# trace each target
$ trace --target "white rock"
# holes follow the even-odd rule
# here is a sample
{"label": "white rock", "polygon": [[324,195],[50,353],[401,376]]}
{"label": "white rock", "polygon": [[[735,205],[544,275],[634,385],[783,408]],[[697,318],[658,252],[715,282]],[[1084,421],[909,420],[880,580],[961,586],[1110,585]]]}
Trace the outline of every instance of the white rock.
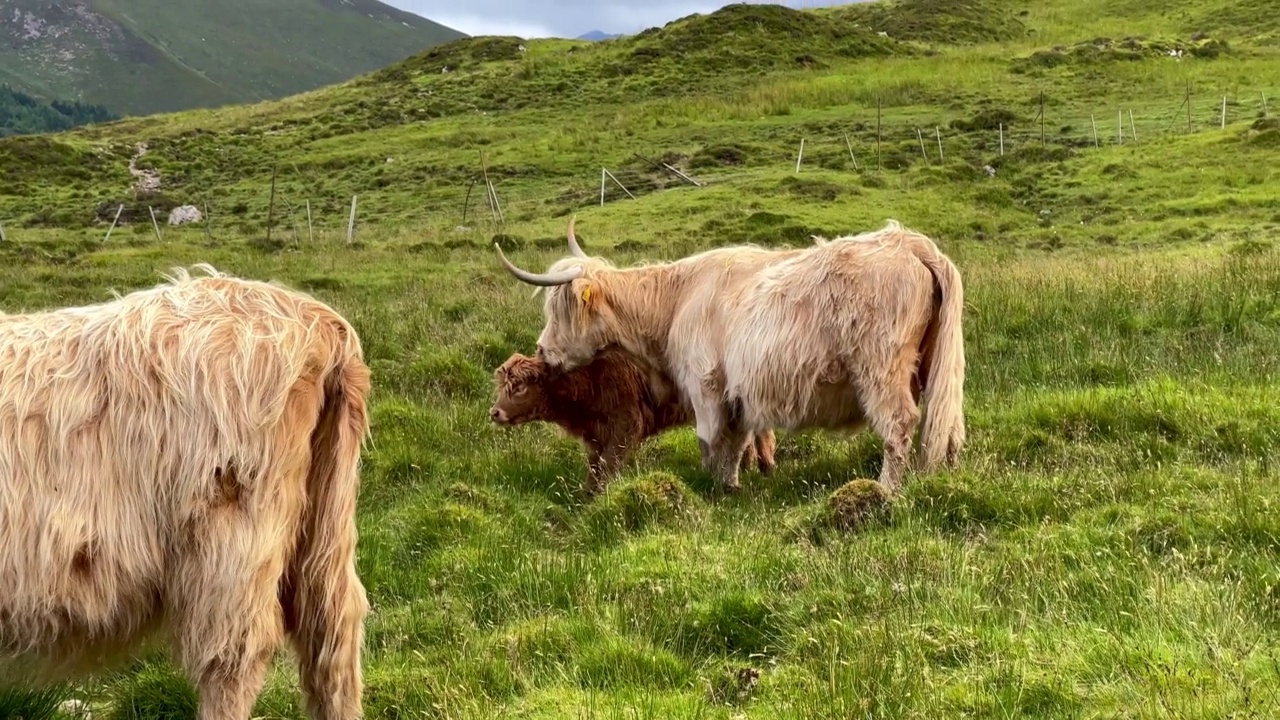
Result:
{"label": "white rock", "polygon": [[75,699],[71,699],[63,702],[58,709],[60,713],[85,720],[91,720],[92,715],[87,704],[81,700]]}
{"label": "white rock", "polygon": [[202,214],[198,208],[192,205],[183,205],[172,209],[169,214],[168,219],[168,225],[175,226],[202,221],[203,217]]}

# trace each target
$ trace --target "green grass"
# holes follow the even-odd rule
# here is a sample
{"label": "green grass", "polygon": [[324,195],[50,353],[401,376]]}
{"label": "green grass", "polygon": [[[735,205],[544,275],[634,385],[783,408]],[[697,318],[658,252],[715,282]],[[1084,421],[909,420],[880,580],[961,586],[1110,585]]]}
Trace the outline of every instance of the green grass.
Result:
{"label": "green grass", "polygon": [[[375,378],[373,429],[360,501],[360,571],[373,603],[366,658],[367,716],[457,718],[1240,717],[1278,714],[1280,492],[1273,458],[1280,449],[1280,264],[1276,118],[1261,118],[1261,89],[1280,86],[1269,6],[1240,22],[1246,4],[1185,3],[1037,3],[964,3],[943,43],[931,25],[936,3],[826,10],[812,70],[687,72],[688,88],[661,99],[635,88],[670,83],[681,63],[664,55],[632,77],[605,73],[644,47],[684,47],[695,56],[709,20],[690,19],[637,39],[601,43],[533,42],[522,55],[505,39],[472,40],[429,53],[400,68],[278,103],[125,121],[56,136],[0,141],[0,215],[10,239],[0,249],[0,307],[13,310],[83,303],[156,282],[161,270],[202,261],[248,277],[280,279],[329,301],[358,327]],[[513,351],[530,352],[541,326],[540,302],[498,266],[490,244],[498,238],[516,262],[537,270],[559,255],[571,211],[585,247],[622,263],[671,258],[726,242],[806,245],[810,233],[860,232],[892,216],[937,238],[965,276],[968,444],[959,470],[908,479],[904,496],[890,507],[859,514],[860,484],[880,470],[876,438],[780,432],[776,475],[745,474],[740,496],[720,498],[687,427],[651,440],[609,492],[586,503],[577,492],[584,470],[580,445],[546,425],[504,431],[489,424],[490,372]],[[66,690],[112,718],[191,717],[191,690],[160,654]],[[301,718],[291,657],[281,655],[254,716]],[[123,165],[137,140],[153,147],[143,161],[176,181],[161,197],[132,202]],[[214,226],[152,231],[145,206],[208,198]],[[478,190],[461,231],[462,200],[483,150],[507,219],[494,226]],[[1175,62],[1149,50],[1202,30],[1229,43],[1227,53]],[[1113,134],[1115,111],[1134,109],[1139,141],[1091,147],[1090,113]],[[633,152],[664,158],[707,183],[693,188],[629,161]],[[126,201],[130,220],[105,243],[93,216]],[[637,193],[598,205],[602,163]],[[280,160],[273,242],[264,241],[269,175]],[[876,99],[883,101],[882,171],[873,170]],[[356,244],[343,241],[351,193],[360,192]],[[1102,35],[1122,44],[1093,53],[1071,50]],[[1192,80],[1194,133],[1177,105]],[[1035,119],[1043,89],[1048,113],[1044,149]],[[317,234],[310,240],[300,206],[310,198]],[[858,55],[842,58],[838,32],[851,33]],[[855,172],[842,139],[847,130],[864,169]],[[1231,95],[1228,127],[1217,128],[1222,93]],[[1038,50],[1070,56],[1067,61],[1027,62]],[[942,164],[927,131],[946,132]],[[803,171],[793,171],[800,137],[807,138]],[[721,29],[756,17],[736,8]],[[741,54],[763,41],[743,28]],[[914,128],[922,127],[930,162],[921,159]],[[802,45],[782,38],[773,62]],[[995,127],[1011,128],[1001,158]],[[1007,11],[984,24],[981,9]]]}
{"label": "green grass", "polygon": [[434,44],[459,38],[462,33],[375,1],[237,0],[212,4],[195,0],[93,0],[82,10],[30,0],[10,1],[0,22],[0,64],[5,65],[0,78],[34,94],[55,99],[84,101],[105,106],[120,115],[137,115],[282,97],[341,81],[401,60]]}
{"label": "green grass", "polygon": [[[838,717],[850,712],[907,717],[1107,714],[1275,712],[1277,668],[1270,643],[1280,618],[1275,592],[1280,500],[1270,459],[1280,446],[1276,346],[1280,338],[1280,253],[1258,244],[995,258],[972,241],[947,244],[967,277],[970,444],[961,470],[909,482],[902,502],[848,534],[830,520],[829,496],[850,480],[876,476],[880,456],[875,438],[782,432],[776,477],[745,476],[743,496],[719,500],[687,428],[654,439],[611,491],[584,506],[577,493],[583,462],[577,443],[542,425],[507,432],[488,425],[489,373],[509,352],[530,350],[539,326],[539,306],[481,247],[410,251],[414,238],[371,229],[362,248],[331,240],[302,252],[264,253],[242,238],[207,247],[198,229],[71,256],[75,234],[51,232],[43,245],[12,248],[0,277],[0,301],[6,309],[83,302],[147,283],[170,264],[209,260],[233,272],[309,287],[356,323],[378,381],[361,506],[360,569],[376,608],[369,621],[368,702],[373,717],[620,716],[630,707],[642,717]],[[159,655],[83,691],[116,717],[155,717],[181,682]],[[257,714],[300,718],[288,655],[282,655]],[[536,267],[554,254],[525,249],[517,257]],[[619,263],[651,255],[614,251]],[[760,675],[739,688],[744,667]]]}

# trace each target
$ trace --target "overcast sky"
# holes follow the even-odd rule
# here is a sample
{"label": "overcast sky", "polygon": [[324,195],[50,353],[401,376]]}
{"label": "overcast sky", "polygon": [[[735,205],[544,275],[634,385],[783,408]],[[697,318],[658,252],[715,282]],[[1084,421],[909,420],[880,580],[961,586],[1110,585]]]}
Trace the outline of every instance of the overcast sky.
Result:
{"label": "overcast sky", "polygon": [[[652,26],[660,26],[672,20],[694,13],[708,13],[724,6],[727,2],[711,0],[383,0],[391,5],[412,12],[471,35],[514,35],[525,38],[548,37],[563,37],[572,38],[593,30],[600,30],[607,33],[635,33]],[[811,7],[840,4],[856,0],[770,0],[793,7]]]}

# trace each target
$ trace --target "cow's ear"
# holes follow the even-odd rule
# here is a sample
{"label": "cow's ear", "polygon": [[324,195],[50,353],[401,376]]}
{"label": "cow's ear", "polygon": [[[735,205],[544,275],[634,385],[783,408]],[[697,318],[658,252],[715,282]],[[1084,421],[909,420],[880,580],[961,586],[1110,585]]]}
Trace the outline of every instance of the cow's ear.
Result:
{"label": "cow's ear", "polygon": [[602,300],[602,293],[598,285],[589,280],[574,280],[573,289],[582,303],[583,309],[588,310],[597,308]]}

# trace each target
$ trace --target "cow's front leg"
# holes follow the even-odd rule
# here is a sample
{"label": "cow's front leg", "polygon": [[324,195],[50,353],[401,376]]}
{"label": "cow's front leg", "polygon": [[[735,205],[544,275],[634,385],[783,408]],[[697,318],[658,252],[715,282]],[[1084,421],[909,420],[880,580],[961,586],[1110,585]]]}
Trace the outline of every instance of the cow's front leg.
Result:
{"label": "cow's front leg", "polygon": [[694,401],[695,420],[702,458],[703,467],[715,473],[720,480],[726,492],[733,492],[739,489],[739,467],[750,435],[742,429],[741,421],[735,417],[731,407],[718,399],[707,397],[703,395]]}
{"label": "cow's front leg", "polygon": [[699,403],[695,401],[694,405],[695,419],[695,426],[701,457],[702,468],[706,470],[712,470],[716,468],[715,456],[713,452],[714,443],[719,435],[724,424],[718,403]]}
{"label": "cow's front leg", "polygon": [[585,497],[590,498],[600,493],[607,481],[604,476],[603,446],[596,437],[588,437],[583,439],[583,445],[586,452],[586,476],[582,487],[582,491]]}
{"label": "cow's front leg", "polygon": [[723,483],[727,492],[734,492],[740,488],[739,474],[743,456],[747,449],[752,446],[752,433],[748,432],[744,425],[742,401],[736,399],[721,404],[722,429],[713,447],[713,451]]}
{"label": "cow's front leg", "polygon": [[726,492],[735,492],[740,489],[739,474],[744,452],[749,444],[750,435],[742,431],[726,426],[712,446],[712,455],[714,459],[715,466]]}

